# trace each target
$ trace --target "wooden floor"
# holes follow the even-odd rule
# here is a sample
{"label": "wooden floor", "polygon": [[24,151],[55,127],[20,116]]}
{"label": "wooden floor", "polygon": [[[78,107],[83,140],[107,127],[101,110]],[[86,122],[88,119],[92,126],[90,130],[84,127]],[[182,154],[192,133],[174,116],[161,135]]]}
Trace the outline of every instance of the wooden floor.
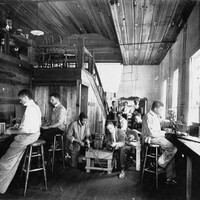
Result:
{"label": "wooden floor", "polygon": [[[18,190],[19,180],[17,176],[16,176],[8,190],[5,194],[0,196],[0,199],[8,200],[25,200],[23,199],[32,200],[170,200],[185,200],[185,158],[177,160],[177,174],[179,178],[179,182],[176,186],[166,185],[164,182],[164,177],[161,176],[159,182],[159,188],[156,192],[154,184],[154,180],[152,176],[146,176],[145,181],[142,185],[140,182],[140,172],[135,171],[135,167],[133,166],[127,169],[125,178],[120,180],[117,176],[119,172],[115,171],[109,175],[105,172],[97,171],[91,171],[90,173],[86,173],[83,166],[81,169],[70,168],[68,165],[63,173],[62,170],[61,165],[55,169],[54,173],[48,172],[48,191],[44,191],[43,177],[40,172],[31,175],[26,197],[22,196],[23,189],[21,186]],[[192,200],[200,200],[200,179],[199,172],[196,173],[193,183],[193,196]]]}

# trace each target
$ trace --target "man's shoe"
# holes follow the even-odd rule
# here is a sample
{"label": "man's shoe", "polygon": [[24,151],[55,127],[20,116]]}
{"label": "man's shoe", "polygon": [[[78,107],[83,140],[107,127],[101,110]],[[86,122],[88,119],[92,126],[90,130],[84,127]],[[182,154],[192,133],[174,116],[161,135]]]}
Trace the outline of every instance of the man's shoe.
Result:
{"label": "man's shoe", "polygon": [[65,159],[71,159],[71,157],[67,152],[65,155]]}
{"label": "man's shoe", "polygon": [[169,185],[176,185],[177,183],[176,179],[174,178],[170,178],[166,180],[165,183]]}
{"label": "man's shoe", "polygon": [[121,179],[125,177],[125,172],[126,171],[122,170],[119,175],[120,180]]}

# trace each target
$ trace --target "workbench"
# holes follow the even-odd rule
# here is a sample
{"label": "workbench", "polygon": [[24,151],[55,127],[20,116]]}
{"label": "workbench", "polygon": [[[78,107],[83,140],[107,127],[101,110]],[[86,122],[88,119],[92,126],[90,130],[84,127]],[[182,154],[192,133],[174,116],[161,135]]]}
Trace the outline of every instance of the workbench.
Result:
{"label": "workbench", "polygon": [[[86,162],[86,166],[85,168],[88,173],[91,171],[89,170],[98,170],[107,171],[108,174],[111,174],[113,168],[112,163],[113,157],[113,153],[114,152],[105,150],[91,149],[91,148],[87,150],[85,154]],[[103,160],[107,162],[106,166],[101,165],[101,160]],[[99,165],[97,166],[94,165],[94,162],[97,161]]]}

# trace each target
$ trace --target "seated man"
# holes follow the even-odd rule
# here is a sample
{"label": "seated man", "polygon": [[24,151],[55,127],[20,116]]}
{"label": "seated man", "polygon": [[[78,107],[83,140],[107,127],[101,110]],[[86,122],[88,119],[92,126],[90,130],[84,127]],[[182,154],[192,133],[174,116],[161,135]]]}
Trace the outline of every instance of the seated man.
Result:
{"label": "seated man", "polygon": [[125,169],[127,162],[127,160],[134,151],[135,150],[135,146],[134,146],[139,140],[139,138],[137,132],[139,131],[135,130],[127,130],[126,135],[125,144],[124,146],[120,148],[120,169],[121,171],[119,175],[119,178],[124,178],[125,176]]}
{"label": "seated man", "polygon": [[161,117],[162,107],[163,109],[164,105],[162,102],[157,100],[153,102],[151,110],[143,117],[142,130],[142,135],[146,143],[154,144],[158,144],[162,148],[163,152],[161,156],[159,157],[158,162],[159,166],[166,169],[166,183],[169,184],[176,184],[176,179],[175,162],[174,155],[176,154],[177,150],[177,149],[170,141],[165,138],[165,132],[161,131],[161,123],[162,123],[160,115]]}
{"label": "seated man", "polygon": [[140,113],[136,113],[134,116],[133,130],[134,129],[135,129],[140,132],[142,131],[142,118]]}
{"label": "seated man", "polygon": [[119,149],[125,145],[125,138],[126,136],[124,131],[120,129],[117,129],[111,121],[109,121],[106,126],[109,132],[107,136],[107,148],[111,148],[110,147],[114,150],[114,154],[116,154],[114,156],[118,158],[119,156]]}
{"label": "seated man", "polygon": [[90,142],[89,137],[90,139],[90,133],[87,121],[88,118],[86,114],[82,112],[79,116],[79,119],[71,123],[68,128],[67,133],[67,138],[69,141],[69,147],[70,155],[72,159],[71,166],[73,167],[77,167],[77,162],[80,151],[84,148],[82,147],[90,146]]}
{"label": "seated man", "polygon": [[65,130],[66,126],[67,114],[67,112],[65,108],[60,102],[60,95],[57,93],[51,93],[50,96],[50,102],[54,107],[51,115],[51,119],[42,126],[41,131],[41,138],[45,140],[46,142],[45,150],[45,154],[47,154],[48,150],[53,142],[53,139],[56,134],[63,134]]}
{"label": "seated man", "polygon": [[31,91],[27,89],[23,89],[18,93],[18,97],[20,101],[21,104],[26,107],[21,123],[18,128],[9,128],[5,130],[4,134],[11,135],[11,134],[15,134],[14,140],[10,146],[7,151],[2,157],[0,160],[0,194],[5,193],[11,182],[14,177],[26,148],[29,144],[33,143],[38,140],[40,134],[41,118],[41,112],[39,107],[34,103]]}

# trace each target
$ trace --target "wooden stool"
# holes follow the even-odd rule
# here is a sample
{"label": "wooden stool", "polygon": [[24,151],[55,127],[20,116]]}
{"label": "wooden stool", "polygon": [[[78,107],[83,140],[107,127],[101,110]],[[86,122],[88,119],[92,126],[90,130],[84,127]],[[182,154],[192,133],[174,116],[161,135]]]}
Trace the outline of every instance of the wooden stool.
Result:
{"label": "wooden stool", "polygon": [[[54,168],[55,158],[55,152],[61,151],[62,155],[62,159],[63,169],[64,172],[65,166],[65,158],[64,145],[64,141],[63,134],[57,134],[54,136],[53,147],[52,149],[49,149],[49,152],[53,151],[52,152],[52,156],[51,169],[53,173]],[[57,144],[55,143],[59,143],[60,140],[60,147],[55,145]]]}
{"label": "wooden stool", "polygon": [[[107,171],[108,174],[111,174],[112,170],[112,166],[113,152],[102,150],[98,150],[88,149],[90,150],[86,151],[85,155],[86,159],[86,168],[85,166],[86,172],[88,172],[89,174],[90,170],[100,170]],[[100,166],[102,167],[98,167],[94,166],[94,161],[97,160],[99,164],[99,160],[103,160],[107,161],[107,163],[106,167]]]}
{"label": "wooden stool", "polygon": [[[45,165],[44,156],[44,150],[43,146],[45,143],[45,141],[43,140],[37,140],[37,141],[29,145],[28,146],[26,150],[24,161],[22,169],[21,176],[22,177],[24,171],[26,175],[25,183],[24,194],[25,197],[27,191],[27,187],[29,178],[29,173],[32,172],[43,170],[44,174],[44,178],[45,188],[47,191],[47,181]],[[35,168],[31,169],[31,164],[32,158],[38,158],[38,166]],[[42,159],[42,166],[39,164],[41,164],[40,162]],[[37,151],[32,151],[35,149]]]}
{"label": "wooden stool", "polygon": [[[156,189],[158,189],[158,175],[165,172],[164,170],[160,170],[159,172],[158,167],[158,162],[160,146],[156,144],[145,144],[145,151],[143,167],[142,172],[142,181],[143,183],[144,173],[145,172],[147,172],[155,174],[156,182]],[[151,161],[155,162],[155,168],[151,166],[148,164],[146,164],[151,162]]]}

